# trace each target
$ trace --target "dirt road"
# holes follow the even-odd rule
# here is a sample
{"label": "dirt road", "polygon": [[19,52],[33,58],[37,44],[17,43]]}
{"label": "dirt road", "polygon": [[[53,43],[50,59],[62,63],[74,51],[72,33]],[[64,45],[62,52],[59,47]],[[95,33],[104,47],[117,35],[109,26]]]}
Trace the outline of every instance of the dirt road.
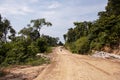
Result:
{"label": "dirt road", "polygon": [[61,49],[61,47],[56,47],[53,52],[50,56],[51,56],[52,61],[51,63],[47,65],[47,64],[41,66],[27,67],[27,66],[22,68],[18,68],[18,67],[11,69],[9,69],[10,74],[6,75],[6,77],[0,78],[0,80],[120,80],[120,62],[115,61],[117,60],[106,59],[96,58],[89,56],[73,54],[69,52],[69,51],[65,49]]}
{"label": "dirt road", "polygon": [[120,80],[120,63],[118,62],[116,62],[104,59],[89,57],[91,56],[86,56],[74,54],[72,54],[68,51],[64,49],[61,50],[61,47],[59,47],[55,49],[54,54],[54,58],[52,59],[52,63],[47,66],[34,80]]}

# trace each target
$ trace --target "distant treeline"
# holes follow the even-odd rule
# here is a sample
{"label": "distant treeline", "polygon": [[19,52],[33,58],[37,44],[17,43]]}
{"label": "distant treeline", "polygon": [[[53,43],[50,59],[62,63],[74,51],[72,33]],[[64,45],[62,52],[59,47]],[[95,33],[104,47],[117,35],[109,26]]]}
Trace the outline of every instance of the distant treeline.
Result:
{"label": "distant treeline", "polygon": [[98,15],[100,17],[96,20],[92,22],[90,21],[78,22],[74,22],[74,26],[75,26],[74,28],[70,28],[67,33],[63,35],[65,42],[66,47],[70,49],[73,52],[83,54],[88,54],[89,51],[94,50],[100,50],[104,47],[106,46],[112,48],[110,49],[118,48],[119,45],[120,47],[120,0],[108,0],[108,3],[106,7],[105,6],[105,11],[99,12]]}

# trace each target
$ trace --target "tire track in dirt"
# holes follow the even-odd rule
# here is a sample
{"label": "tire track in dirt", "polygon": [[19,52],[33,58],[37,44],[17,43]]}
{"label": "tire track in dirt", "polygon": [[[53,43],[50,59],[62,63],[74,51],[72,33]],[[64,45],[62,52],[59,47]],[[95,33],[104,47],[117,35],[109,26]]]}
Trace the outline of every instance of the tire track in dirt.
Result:
{"label": "tire track in dirt", "polygon": [[[118,80],[120,79],[119,75],[120,68],[118,68],[120,65],[116,63],[111,62],[104,60],[100,59],[92,58],[88,56],[84,56],[80,55],[72,54],[68,51],[64,49],[60,50],[61,48],[62,47],[57,47],[55,51],[53,62],[35,79],[33,80]],[[112,69],[107,69],[107,68],[111,68]],[[110,65],[113,64],[115,65]],[[108,70],[110,71],[107,71]]]}
{"label": "tire track in dirt", "polygon": [[111,74],[107,72],[102,69],[97,67],[94,65],[89,63],[89,62],[82,60],[80,58],[73,56],[75,57],[71,56],[72,57],[78,59],[78,61],[82,62],[88,65],[89,66],[90,66],[96,69],[97,70],[98,70],[106,74],[106,75],[110,75]]}

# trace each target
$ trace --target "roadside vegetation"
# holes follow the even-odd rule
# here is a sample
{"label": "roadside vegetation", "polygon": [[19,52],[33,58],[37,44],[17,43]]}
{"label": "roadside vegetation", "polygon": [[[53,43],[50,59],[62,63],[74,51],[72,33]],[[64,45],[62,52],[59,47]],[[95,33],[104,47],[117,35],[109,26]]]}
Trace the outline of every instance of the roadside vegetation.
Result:
{"label": "roadside vegetation", "polygon": [[2,76],[3,75],[2,70],[1,68],[4,67],[14,65],[39,65],[45,63],[49,63],[50,60],[43,57],[37,57],[36,55],[37,53],[41,53],[45,54],[46,53],[50,53],[52,51],[52,47],[57,45],[59,38],[55,38],[47,35],[42,34],[41,36],[40,32],[41,28],[45,26],[52,26],[52,24],[51,22],[47,22],[43,17],[43,19],[39,19],[31,20],[30,24],[27,25],[27,27],[25,27],[21,30],[18,32],[19,36],[16,36],[17,32],[16,34],[15,28],[14,30],[12,26],[11,27],[10,21],[5,18],[3,18],[0,14],[0,76]]}
{"label": "roadside vegetation", "polygon": [[74,53],[87,54],[89,54],[91,50],[104,50],[103,46],[104,48],[105,46],[110,48],[113,49],[119,48],[120,44],[120,8],[119,10],[120,6],[120,0],[108,0],[108,3],[106,7],[105,6],[105,11],[99,12],[98,14],[99,18],[97,20],[93,21],[76,22],[74,22],[74,26],[76,27],[68,29],[68,32],[67,33],[63,35],[65,42],[65,46],[69,49]]}

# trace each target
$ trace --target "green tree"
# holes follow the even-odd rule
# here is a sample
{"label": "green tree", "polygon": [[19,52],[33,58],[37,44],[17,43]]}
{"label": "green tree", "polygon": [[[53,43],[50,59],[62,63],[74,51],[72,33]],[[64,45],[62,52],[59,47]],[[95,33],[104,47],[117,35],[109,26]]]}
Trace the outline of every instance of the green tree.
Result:
{"label": "green tree", "polygon": [[[72,48],[72,51],[81,52],[81,53],[88,50],[88,51],[93,49],[100,50],[105,46],[107,46],[113,49],[116,48],[118,48],[120,45],[120,8],[119,10],[120,4],[120,0],[108,0],[108,3],[105,9],[107,10],[103,11],[102,11],[98,13],[99,18],[96,20],[92,22],[85,22],[87,21],[81,22],[74,22],[75,28],[68,30],[67,35],[66,45],[70,47],[71,50]],[[88,43],[84,41],[88,41],[89,43],[86,48],[85,42],[86,43]],[[86,37],[86,39],[83,38]],[[84,49],[85,47],[86,49],[86,50]]]}
{"label": "green tree", "polygon": [[36,29],[39,33],[40,36],[40,31],[42,27],[46,25],[47,26],[52,26],[52,23],[51,22],[47,22],[44,18],[40,19],[31,20],[31,23],[33,23],[33,27],[35,28],[35,31]]}
{"label": "green tree", "polygon": [[5,42],[7,42],[8,37],[7,39],[8,35],[6,34],[10,33],[11,35],[10,34],[11,38],[10,39],[14,38],[16,33],[15,31],[10,24],[10,21],[6,19],[2,19],[1,14],[0,16],[0,41]]}
{"label": "green tree", "polygon": [[75,40],[75,36],[76,36],[75,32],[73,28],[71,28],[68,30],[67,37],[67,41],[68,43],[76,41]]}
{"label": "green tree", "polygon": [[106,13],[109,15],[116,15],[116,16],[120,15],[120,8],[119,10],[120,4],[120,0],[108,0],[108,3],[106,7]]}
{"label": "green tree", "polygon": [[47,35],[43,35],[40,37],[46,39],[48,46],[57,46],[57,45],[59,38],[57,37],[55,38]]}
{"label": "green tree", "polygon": [[37,45],[40,52],[43,53],[47,51],[48,47],[47,40],[44,38],[38,38],[37,41]]}
{"label": "green tree", "polygon": [[65,33],[63,36],[65,43],[67,39],[67,35]]}
{"label": "green tree", "polygon": [[89,39],[88,41],[87,37],[83,37],[79,39],[73,44],[75,44],[77,53],[82,54],[87,54],[87,53],[89,50]]}
{"label": "green tree", "polygon": [[31,38],[33,40],[37,40],[35,39],[39,38],[40,34],[39,36],[39,32],[32,27],[27,27],[29,28],[24,28],[21,30],[20,30],[19,34],[23,34],[21,35],[24,36],[26,38]]}

